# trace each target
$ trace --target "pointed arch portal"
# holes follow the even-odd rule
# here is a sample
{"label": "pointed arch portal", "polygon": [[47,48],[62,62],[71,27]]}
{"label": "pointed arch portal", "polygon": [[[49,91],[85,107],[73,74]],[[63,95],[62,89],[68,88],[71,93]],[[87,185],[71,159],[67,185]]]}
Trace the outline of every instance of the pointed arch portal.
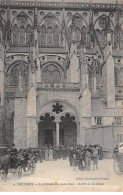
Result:
{"label": "pointed arch portal", "polygon": [[[46,145],[58,146],[59,145],[76,145],[77,143],[77,125],[75,120],[75,116],[72,115],[68,113],[64,114],[60,117],[60,121],[56,121],[54,116],[52,114],[48,113],[46,113],[46,114],[40,117],[40,119],[38,127],[38,144],[39,146]],[[56,114],[59,114],[59,112],[62,112],[62,109],[60,105],[59,104],[59,108],[57,104],[56,110],[54,106],[53,109],[55,113],[56,111]]]}

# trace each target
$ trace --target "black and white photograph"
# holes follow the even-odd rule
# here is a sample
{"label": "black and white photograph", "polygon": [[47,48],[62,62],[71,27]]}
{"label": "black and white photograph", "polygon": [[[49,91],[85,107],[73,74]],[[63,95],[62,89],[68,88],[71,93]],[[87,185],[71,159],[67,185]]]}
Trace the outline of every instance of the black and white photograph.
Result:
{"label": "black and white photograph", "polygon": [[123,0],[0,0],[0,191],[3,192],[110,192],[123,192]]}

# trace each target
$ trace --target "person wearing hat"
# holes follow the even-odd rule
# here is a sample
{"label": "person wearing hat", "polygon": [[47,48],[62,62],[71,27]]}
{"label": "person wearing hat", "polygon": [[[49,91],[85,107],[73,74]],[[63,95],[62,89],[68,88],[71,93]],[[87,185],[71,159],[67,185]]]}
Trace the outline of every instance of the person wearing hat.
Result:
{"label": "person wearing hat", "polygon": [[16,147],[15,148],[15,144],[12,144],[11,153],[12,154],[16,155],[17,153],[18,155],[18,151]]}
{"label": "person wearing hat", "polygon": [[10,165],[13,169],[16,165],[16,157],[18,153],[18,151],[16,147],[15,148],[15,144],[12,144],[12,147],[10,151]]}

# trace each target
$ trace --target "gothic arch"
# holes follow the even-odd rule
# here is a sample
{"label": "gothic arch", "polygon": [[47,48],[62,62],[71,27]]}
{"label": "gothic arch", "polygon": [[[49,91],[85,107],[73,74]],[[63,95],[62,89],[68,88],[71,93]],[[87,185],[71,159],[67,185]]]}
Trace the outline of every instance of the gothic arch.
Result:
{"label": "gothic arch", "polygon": [[53,32],[53,36],[54,34],[53,39],[54,45],[57,46],[59,45],[59,36],[60,30],[58,25],[56,24],[54,27]]}
{"label": "gothic arch", "polygon": [[61,68],[64,73],[65,76],[65,70],[60,64],[55,61],[49,61],[47,62],[42,64],[41,67],[42,68],[48,66],[48,64],[53,64],[58,67],[60,67],[60,70]]}
{"label": "gothic arch", "polygon": [[[69,113],[75,116],[76,120],[76,123],[79,119],[78,113],[77,111],[75,107],[76,106],[74,106],[69,102],[65,100],[53,99],[55,100],[51,100],[46,103],[43,104],[41,108],[39,114],[38,112],[38,116],[37,120],[39,121],[40,119],[40,115],[41,117],[44,113],[48,113],[47,112],[56,117],[56,120],[60,120],[60,117],[66,114],[67,113]],[[52,110],[51,112],[52,106],[52,105],[56,103],[56,102],[63,105],[64,107],[63,106],[63,111],[58,114],[59,115],[55,114]]]}
{"label": "gothic arch", "polygon": [[[8,67],[6,71],[6,75],[10,73],[12,69],[13,69],[17,66],[22,63],[22,60],[18,60],[16,61],[15,61]],[[25,65],[25,67],[28,67],[28,63],[25,61],[23,61],[23,65]]]}
{"label": "gothic arch", "polygon": [[30,24],[29,23],[26,27],[26,44],[28,45],[30,41],[31,34],[31,30],[32,28]]}
{"label": "gothic arch", "polygon": [[49,16],[54,18],[54,20],[56,20],[59,26],[61,25],[57,17],[53,14],[49,12],[49,13],[46,14],[41,20],[39,24],[40,27],[43,21],[46,17],[50,17]]}
{"label": "gothic arch", "polygon": [[18,86],[16,85],[18,85],[19,73],[20,72],[22,73],[20,74],[24,77],[25,81],[25,85],[28,85],[28,64],[25,62],[21,60],[22,61],[17,61],[12,63],[8,68],[6,74],[6,76],[7,84],[12,85]]}
{"label": "gothic arch", "polygon": [[[26,45],[27,43],[26,39],[29,34],[28,30],[27,32],[27,27],[29,26],[33,27],[31,26],[33,25],[31,20],[30,19],[30,18],[26,13],[22,11],[23,12],[18,13],[16,17],[14,19],[11,25],[12,31],[12,43],[13,45]],[[18,37],[18,39],[15,43],[15,44],[14,43],[15,39],[14,40],[14,36],[17,37]],[[15,29],[14,28],[15,25],[19,26],[18,27],[18,31]],[[31,28],[30,31],[31,33]]]}
{"label": "gothic arch", "polygon": [[32,26],[33,24],[33,22],[30,16],[24,12],[22,11],[16,15],[11,24],[11,28],[12,27],[15,21],[20,14],[24,14],[26,17],[27,15],[27,17],[31,23]]}
{"label": "gothic arch", "polygon": [[39,44],[40,46],[44,46],[46,45],[50,47],[51,46],[53,46],[58,47],[60,43],[60,24],[58,20],[53,14],[49,13],[45,15],[41,21],[39,27],[38,38],[39,36]]}
{"label": "gothic arch", "polygon": [[25,35],[25,31],[26,33],[25,27],[21,26],[20,29],[20,45],[25,45],[26,44]]}
{"label": "gothic arch", "polygon": [[87,24],[85,20],[80,14],[76,13],[70,18],[70,19],[67,25],[68,29],[68,40],[71,44],[71,39],[74,38],[78,46],[79,45],[81,44],[79,43],[83,43],[86,44],[86,40],[87,28]]}
{"label": "gothic arch", "polygon": [[78,13],[76,13],[72,16],[71,16],[67,23],[67,27],[68,27],[72,24],[69,23],[72,21],[72,18],[77,16],[80,17],[85,23],[87,28],[88,26],[88,25],[86,21],[82,15]]}
{"label": "gothic arch", "polygon": [[86,45],[87,33],[87,28],[83,25],[81,29],[81,42],[85,45]]}
{"label": "gothic arch", "polygon": [[[103,18],[107,18],[109,17],[105,14],[103,14],[97,18],[94,23],[94,28],[96,24],[99,19]],[[109,18],[111,23],[113,27],[112,31],[113,29],[114,31],[114,25],[113,21]]]}
{"label": "gothic arch", "polygon": [[19,32],[19,28],[17,24],[14,24],[13,28],[12,29],[13,38],[12,36],[13,39],[13,45],[18,45]]}
{"label": "gothic arch", "polygon": [[[47,75],[48,78],[46,79],[52,80],[49,82],[55,82],[55,78],[57,83],[59,79],[59,82],[64,82],[65,78],[65,73],[64,69],[60,66],[61,65],[55,62],[50,61],[52,62],[47,62],[45,63],[41,66],[42,70],[42,75],[45,79]],[[49,68],[52,69],[50,72]],[[53,75],[54,73],[54,79],[53,77],[52,73]]]}
{"label": "gothic arch", "polygon": [[98,30],[96,29],[100,30],[101,36],[100,35],[98,32],[98,36],[100,37],[100,41],[99,41],[102,48],[104,48],[105,47],[107,42],[106,37],[106,30],[108,23],[107,19],[109,19],[109,20],[111,24],[111,31],[112,41],[112,45],[114,45],[113,36],[114,38],[114,25],[113,21],[109,18],[108,17],[107,15],[103,14],[102,15],[98,17],[94,23],[94,29]]}
{"label": "gothic arch", "polygon": [[38,37],[39,45],[46,45],[46,28],[44,24],[39,27]]}
{"label": "gothic arch", "polygon": [[6,32],[5,31],[5,24],[6,24],[5,20],[1,15],[0,17],[0,41],[4,41],[4,37]]}

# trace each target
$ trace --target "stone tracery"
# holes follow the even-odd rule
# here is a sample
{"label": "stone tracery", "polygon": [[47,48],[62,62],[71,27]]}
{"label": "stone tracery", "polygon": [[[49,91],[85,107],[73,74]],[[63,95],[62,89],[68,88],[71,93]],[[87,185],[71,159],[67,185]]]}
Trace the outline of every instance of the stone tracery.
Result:
{"label": "stone tracery", "polygon": [[32,27],[32,23],[28,16],[23,12],[22,12],[18,14],[15,18],[12,25],[12,35],[11,33],[12,39],[12,45],[17,46],[17,45],[21,45],[23,46],[27,44],[28,46],[29,44],[29,42],[31,34]]}
{"label": "stone tracery", "polygon": [[39,27],[38,35],[39,39],[39,46],[55,46],[55,47],[57,46],[58,47],[60,43],[59,41],[60,39],[60,29],[59,24],[57,20],[54,15],[53,15],[49,13],[49,14],[46,15],[41,22],[40,26]]}
{"label": "stone tracery", "polygon": [[[114,57],[115,55],[119,56],[122,48],[122,43],[123,39],[122,34],[122,29],[121,12],[119,12],[119,21],[115,23],[115,6],[113,9],[113,13],[108,9],[112,9],[112,5],[108,4],[104,5],[104,9],[99,3],[99,9],[102,9],[101,13],[96,4],[93,4],[93,9],[91,4],[73,3],[68,4],[64,9],[64,21],[62,24],[62,2],[61,7],[56,13],[57,5],[54,12],[53,2],[50,4],[41,2],[40,5],[43,6],[43,11],[34,3],[35,7],[32,11],[32,7],[25,9],[16,9],[17,11],[10,6],[9,10],[7,11],[8,15],[7,17],[11,16],[15,19],[10,20],[8,19],[4,21],[0,27],[1,43],[3,38],[3,32],[6,32],[7,27],[11,27],[11,31],[9,31],[9,35],[11,35],[12,43],[8,49],[6,46],[5,54],[5,58],[12,59],[8,63],[6,59],[5,60],[6,69],[9,69],[7,73],[6,84],[12,86],[7,86],[6,96],[11,93],[15,95],[14,90],[17,88],[18,82],[18,78],[20,74],[27,79],[26,83],[28,84],[28,68],[24,62],[22,67],[21,53],[26,53],[29,57],[29,65],[32,64],[32,74],[35,74],[37,84],[39,84],[36,91],[39,95],[37,99],[40,97],[40,101],[46,101],[49,97],[45,100],[41,97],[39,92],[40,90],[45,91],[44,95],[51,93],[50,95],[56,93],[58,95],[58,91],[63,94],[63,87],[66,94],[65,98],[68,101],[73,101],[74,95],[78,95],[80,91],[79,79],[76,84],[70,77],[72,73],[70,71],[72,58],[71,60],[70,52],[75,56],[73,64],[73,70],[77,71],[79,77],[81,67],[83,64],[83,60],[80,64],[76,60],[81,57],[78,51],[81,47],[85,49],[85,55],[96,57],[95,61],[89,64],[88,72],[90,89],[94,83],[95,85],[95,89],[100,87],[100,91],[103,91],[104,97],[106,100],[105,89],[102,89],[102,70],[100,65],[106,63],[104,54],[107,41],[107,16],[109,14],[110,24],[110,30],[112,43],[109,47],[113,47],[112,52],[113,59]],[[122,77],[122,71],[119,72],[113,68],[114,72],[114,77],[117,93],[123,94],[120,88],[123,82],[118,77]],[[32,27],[35,35],[34,39],[30,45],[29,45]],[[121,62],[116,61],[115,64],[120,71]],[[98,89],[95,94],[91,94],[101,96]],[[12,63],[16,61],[21,61],[14,66]],[[8,34],[5,39],[8,43],[9,41]],[[77,90],[72,90],[73,86],[77,86]],[[77,97],[77,102],[81,101],[81,97]],[[28,54],[29,46],[33,48]],[[61,115],[60,111],[58,115],[54,112],[55,116]],[[81,74],[85,74],[84,69],[81,69],[83,71]],[[67,105],[67,109],[64,113],[69,112]],[[80,13],[79,9],[85,9]],[[104,11],[107,15],[101,15]],[[109,93],[110,88],[108,88],[107,93]],[[67,119],[71,118],[67,114]],[[67,132],[70,137],[71,132]],[[76,61],[79,65],[80,66],[76,66]],[[3,19],[5,14],[1,15]],[[42,82],[48,82],[46,85]],[[26,5],[25,1],[22,6]],[[4,22],[6,22],[6,26],[5,28]],[[15,53],[19,53],[17,57]],[[49,109],[53,109],[51,105]],[[52,4],[52,9],[49,9]],[[38,38],[39,44],[36,41]],[[98,64],[98,59],[101,62]],[[64,128],[63,123],[61,128]],[[80,4],[81,8],[78,8]],[[76,48],[76,42],[78,47]],[[50,113],[50,110],[46,111]],[[113,64],[113,60],[112,61],[111,65]],[[33,22],[29,19],[31,18]],[[37,34],[39,35],[37,39]],[[71,51],[73,48],[73,53]],[[37,70],[39,71],[37,75]],[[12,89],[13,91],[8,91]],[[23,61],[25,61],[24,57]]]}

